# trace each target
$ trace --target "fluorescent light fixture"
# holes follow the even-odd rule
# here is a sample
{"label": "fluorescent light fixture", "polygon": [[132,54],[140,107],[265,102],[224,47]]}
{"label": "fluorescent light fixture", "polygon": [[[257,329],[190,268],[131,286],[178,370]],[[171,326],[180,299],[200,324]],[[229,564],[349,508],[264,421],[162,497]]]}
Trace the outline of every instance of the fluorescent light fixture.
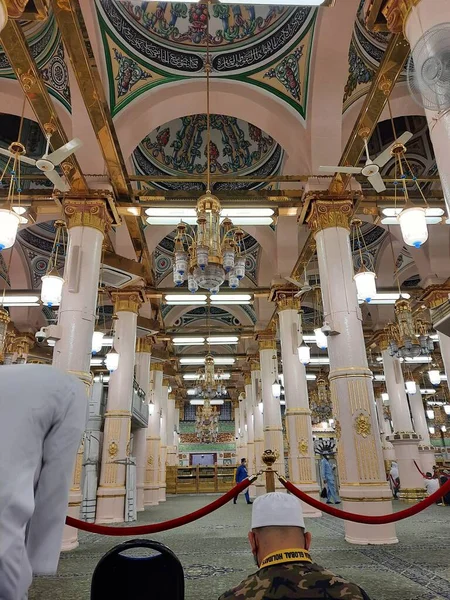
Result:
{"label": "fluorescent light fixture", "polygon": [[431,388],[421,388],[420,391],[422,395],[429,395],[436,394],[436,390]]}
{"label": "fluorescent light fixture", "polygon": [[221,211],[221,216],[231,218],[234,223],[234,218],[239,217],[251,217],[255,216],[262,217],[269,217],[274,214],[274,210],[269,208],[223,208]]}
{"label": "fluorescent light fixture", "polygon": [[251,300],[251,295],[249,294],[222,294],[218,294],[213,296],[211,296],[211,301],[221,300],[228,301],[246,301]]}
{"label": "fluorescent light fixture", "polygon": [[[171,216],[148,216],[146,219],[147,224],[152,225],[177,225],[182,221],[188,225],[193,226],[197,226],[197,217]],[[247,226],[253,225],[257,226],[272,225],[273,221],[273,217],[265,217],[253,216],[251,217],[234,217],[232,220],[234,225]],[[222,216],[221,219],[221,223],[226,218]]]}
{"label": "fluorescent light fixture", "polygon": [[[186,380],[195,381],[200,378],[199,377],[196,373],[187,373],[183,375],[183,379]],[[232,374],[228,373],[221,373],[220,377],[220,380],[230,379]],[[217,380],[219,379],[219,376],[216,372],[215,377],[216,381]],[[200,379],[201,379],[205,378],[204,377],[203,375]]]}
{"label": "fluorescent light fixture", "polygon": [[175,345],[182,345],[199,344],[203,344],[205,340],[205,338],[201,337],[174,337],[171,342]]}
{"label": "fluorescent light fixture", "polygon": [[196,388],[189,388],[187,391],[187,395],[190,396],[196,395],[197,392]]}
{"label": "fluorescent light fixture", "polygon": [[90,366],[100,366],[104,364],[104,358],[91,358],[90,362]]}
{"label": "fluorescent light fixture", "polygon": [[190,400],[190,405],[196,405],[200,406],[204,405],[204,400],[197,399],[194,399]]}
{"label": "fluorescent light fixture", "polygon": [[236,336],[213,336],[215,337],[210,337],[206,338],[207,342],[212,345],[217,344],[237,344],[239,340],[240,339]]}
{"label": "fluorescent light fixture", "polygon": [[99,375],[95,375],[93,381],[96,382],[108,383],[110,379],[110,375],[105,375],[101,376]]}
{"label": "fluorescent light fixture", "polygon": [[[381,219],[381,223],[385,225],[399,225],[397,217],[385,217]],[[428,225],[430,225],[437,224],[441,222],[441,217],[427,217],[426,215],[425,220]]]}
{"label": "fluorescent light fixture", "polygon": [[207,304],[206,301],[190,301],[186,300],[184,301],[166,301],[166,304],[170,306],[184,306],[188,305],[197,306],[203,306]]}
{"label": "fluorescent light fixture", "polygon": [[[212,399],[214,400],[210,400],[210,405],[213,406],[218,406],[223,405],[225,401],[222,399]],[[191,405],[196,405],[201,406],[205,403],[204,399],[191,399],[190,402]]]}
{"label": "fluorescent light fixture", "polygon": [[[320,6],[325,0],[284,0],[282,6]],[[273,0],[258,0],[258,5],[273,5]],[[240,4],[254,4],[255,0],[245,0]],[[233,4],[235,3],[227,0],[221,0],[219,4]]]}
{"label": "fluorescent light fixture", "polygon": [[417,356],[419,357],[410,358],[412,357],[408,357],[404,360],[409,363],[416,363],[420,364],[429,363],[433,360],[432,359],[431,357],[423,356]]}
{"label": "fluorescent light fixture", "polygon": [[[201,365],[205,364],[205,357],[184,357],[180,359],[180,365]],[[233,357],[223,357],[214,357],[214,365],[233,365],[237,360]]]}
{"label": "fluorescent light fixture", "polygon": [[232,219],[233,225],[245,226],[247,225],[264,226],[269,226],[273,224],[273,217],[259,217],[255,216],[253,217],[233,217]]}
{"label": "fluorescent light fixture", "polygon": [[247,305],[251,304],[251,301],[238,301],[232,300],[234,301],[211,298],[211,304],[214,305],[224,305],[228,306],[235,305]]}
{"label": "fluorescent light fixture", "polygon": [[148,208],[144,211],[147,216],[162,217],[179,217],[180,219],[184,217],[197,217],[196,209],[192,208]]}
{"label": "fluorescent light fixture", "polygon": [[[35,303],[39,303],[40,297],[36,295],[10,295],[5,292],[5,298],[4,305],[7,305],[11,303],[14,304]],[[0,303],[3,304],[3,302]]]}
{"label": "fluorescent light fixture", "polygon": [[323,356],[325,357],[311,357],[310,362],[310,364],[326,365],[331,363],[329,357]]}
{"label": "fluorescent light fixture", "polygon": [[313,344],[316,340],[315,335],[311,334],[312,335],[308,334],[307,335],[303,334],[302,337],[303,341],[307,343]]}
{"label": "fluorescent light fixture", "polygon": [[207,296],[203,294],[193,295],[195,294],[186,294],[180,293],[182,294],[165,294],[165,301],[168,302],[174,301],[175,302],[188,301],[192,303],[198,301],[207,301]]}
{"label": "fluorescent light fixture", "polygon": [[309,381],[315,381],[316,379],[316,375],[311,373],[307,373],[306,375],[306,379]]}
{"label": "fluorescent light fixture", "polygon": [[374,377],[374,381],[385,381],[385,375],[383,374],[375,374]]}
{"label": "fluorescent light fixture", "polygon": [[40,302],[11,302],[6,298],[5,297],[5,301],[0,303],[0,306],[9,307],[36,307],[40,306]]}
{"label": "fluorescent light fixture", "polygon": [[[444,215],[444,210],[441,208],[426,208],[425,213],[427,217],[440,217]],[[385,208],[382,210],[382,214],[388,217],[394,217],[398,215],[402,210],[402,208],[395,208]]]}

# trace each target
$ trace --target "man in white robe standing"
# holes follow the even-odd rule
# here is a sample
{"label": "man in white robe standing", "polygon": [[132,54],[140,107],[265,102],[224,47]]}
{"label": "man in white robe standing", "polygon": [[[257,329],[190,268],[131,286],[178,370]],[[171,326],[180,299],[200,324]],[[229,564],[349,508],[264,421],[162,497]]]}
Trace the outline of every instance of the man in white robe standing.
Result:
{"label": "man in white robe standing", "polygon": [[77,378],[49,366],[39,365],[0,366],[0,600],[25,600],[34,574],[54,574],[57,569],[67,508],[69,491],[76,455],[86,423],[88,400],[84,384]]}

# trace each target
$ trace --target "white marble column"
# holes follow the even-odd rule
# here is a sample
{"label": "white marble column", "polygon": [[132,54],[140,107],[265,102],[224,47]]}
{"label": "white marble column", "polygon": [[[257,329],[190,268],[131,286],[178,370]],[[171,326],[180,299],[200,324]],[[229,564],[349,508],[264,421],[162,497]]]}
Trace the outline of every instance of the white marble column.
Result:
{"label": "white marble column", "polygon": [[422,396],[419,383],[417,384],[415,394],[409,394],[409,402],[414,423],[414,430],[422,439],[419,445],[420,464],[423,472],[426,473],[427,471],[433,473],[433,466],[435,466],[435,457],[434,448],[431,443],[429,433]]}
{"label": "white marble column", "polygon": [[[247,373],[245,376],[245,394],[246,412],[247,434],[247,466],[249,475],[256,473],[256,464],[254,442],[254,404],[252,384],[251,374]],[[254,498],[256,494],[256,489],[254,484],[252,484],[249,489],[250,496]]]}
{"label": "white marble column", "polygon": [[166,501],[166,472],[167,454],[168,438],[167,431],[168,409],[168,389],[170,384],[168,379],[163,379],[160,403],[161,418],[160,435],[161,439],[160,443],[159,466],[159,502],[163,502]]}
{"label": "white marble column", "polygon": [[241,453],[241,435],[240,418],[239,401],[235,400],[232,405],[233,409],[235,428],[235,432],[236,454],[236,463],[240,463]]}
{"label": "white marble column", "polygon": [[[350,220],[353,208],[352,198],[343,196],[334,197],[324,192],[309,191],[309,196],[313,201],[308,221],[315,235],[322,293],[324,317],[333,334],[328,337],[328,352],[330,360],[329,378],[338,449],[337,455],[340,483],[340,493],[344,510],[365,515],[389,514],[392,510],[391,492],[385,478],[380,436],[374,405],[372,374],[368,367],[361,315],[353,276],[354,270],[349,238]],[[394,525],[366,526],[345,521],[345,540],[355,544],[390,544],[398,542]]]}
{"label": "white marble column", "polygon": [[[133,450],[136,460],[136,487],[137,491],[136,506],[138,512],[144,510],[144,495],[147,446],[147,428],[138,428],[134,433]],[[136,381],[145,394],[146,403],[149,404],[150,386],[151,339],[146,337],[141,337],[136,340]]]}
{"label": "white marble column", "polygon": [[388,474],[390,470],[391,462],[396,460],[394,446],[386,439],[392,432],[389,419],[385,417],[384,405],[381,396],[376,397],[377,412],[381,438],[383,455],[386,474]]}
{"label": "white marble column", "polygon": [[383,365],[385,375],[387,392],[389,396],[389,403],[394,431],[387,439],[393,444],[398,465],[400,481],[400,497],[409,501],[423,499],[425,493],[423,483],[423,479],[415,466],[414,461],[420,466],[419,445],[421,439],[419,434],[414,432],[405,387],[401,364],[398,358],[390,356],[386,339],[380,339],[380,347],[382,351]]}
{"label": "white marble column", "polygon": [[84,471],[82,475],[83,481],[82,489],[83,493],[81,512],[81,518],[89,522],[95,522],[96,514],[97,493],[99,473],[99,466],[101,458],[100,449],[102,445],[103,433],[101,430],[102,423],[101,410],[101,405],[104,393],[104,385],[103,381],[95,381],[92,386],[89,404],[89,417],[86,429],[84,443],[84,453],[83,457]]}
{"label": "white marble column", "polygon": [[96,523],[119,523],[124,521],[125,515],[126,473],[126,464],[130,454],[131,409],[132,405],[136,336],[137,318],[139,309],[143,301],[140,290],[113,292],[114,310],[117,319],[115,325],[114,346],[119,355],[118,369],[110,374],[108,401],[105,414],[104,433],[100,479],[100,484],[97,494],[97,504]]}
{"label": "white marble column", "polygon": [[[289,446],[288,450],[289,474],[291,483],[314,498],[319,500],[319,489],[316,479],[316,473],[312,432],[311,414],[309,403],[305,366],[298,360],[298,312],[300,308],[300,302],[291,293],[287,295],[280,291],[277,295],[277,300],[284,381],[287,437]],[[308,517],[321,517],[321,512],[302,501],[304,515]]]}
{"label": "white marble column", "polygon": [[175,396],[173,393],[169,393],[168,397],[167,412],[167,466],[176,466],[178,463],[176,452],[175,437]]}
{"label": "white marble column", "polygon": [[[251,362],[251,369],[252,391],[254,401],[254,441],[255,463],[255,472],[260,472],[264,465],[262,461],[262,457],[264,450],[264,439],[263,418],[263,414],[260,409],[261,395],[260,370],[260,362]],[[264,476],[260,475],[255,483],[256,492],[256,496],[263,495],[265,492]]]}
{"label": "white marble column", "polygon": [[439,345],[442,359],[446,376],[447,376],[447,387],[450,391],[450,338],[444,334],[438,331]]}
{"label": "white marble column", "polygon": [[[272,335],[258,334],[258,339],[260,359],[262,391],[263,411],[264,449],[269,449],[275,452],[277,459],[273,465],[273,469],[283,476],[285,475],[284,451],[280,398],[273,397],[272,386],[275,380],[278,381],[277,357],[276,341]],[[285,489],[277,479],[275,483],[277,490],[282,491]]]}
{"label": "white marble column", "polygon": [[241,441],[240,454],[240,458],[246,458],[248,461],[247,450],[247,437],[248,439],[247,430],[246,407],[246,403],[245,398],[242,397],[238,399],[239,405],[239,424],[241,432],[241,436],[240,437]]}
{"label": "white marble column", "polygon": [[150,397],[149,421],[146,433],[147,445],[147,454],[144,493],[144,506],[158,505],[159,501],[159,469],[161,421],[160,414],[160,406],[162,391],[163,369],[163,363],[152,363],[150,369],[150,382],[151,386]]}
{"label": "white marble column", "polygon": [[[61,337],[56,343],[53,352],[53,366],[78,376],[85,384],[87,393],[90,397],[90,386],[92,382],[90,363],[92,344],[92,336],[95,324],[99,275],[103,240],[110,221],[106,203],[102,200],[80,200],[66,199],[64,203],[64,211],[67,222],[68,234],[68,243],[61,302],[58,315],[58,325]],[[69,497],[68,516],[79,518],[82,498],[81,489],[82,466],[84,447],[83,442],[77,455]],[[78,530],[65,526],[61,550],[70,550],[78,547]]]}

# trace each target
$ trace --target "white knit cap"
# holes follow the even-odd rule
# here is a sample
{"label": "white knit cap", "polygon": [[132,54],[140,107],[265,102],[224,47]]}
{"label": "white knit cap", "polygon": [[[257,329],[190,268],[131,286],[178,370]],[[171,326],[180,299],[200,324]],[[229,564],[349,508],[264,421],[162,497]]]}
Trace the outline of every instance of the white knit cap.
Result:
{"label": "white knit cap", "polygon": [[292,526],[304,528],[305,524],[303,516],[302,506],[299,500],[294,496],[290,494],[277,492],[271,492],[256,498],[253,503],[251,529],[262,527],[275,526]]}

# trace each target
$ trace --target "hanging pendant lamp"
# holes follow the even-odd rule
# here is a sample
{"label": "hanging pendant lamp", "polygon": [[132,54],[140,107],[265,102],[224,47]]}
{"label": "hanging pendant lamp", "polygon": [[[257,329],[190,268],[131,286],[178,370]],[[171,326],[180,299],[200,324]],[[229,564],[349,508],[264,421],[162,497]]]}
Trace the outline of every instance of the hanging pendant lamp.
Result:
{"label": "hanging pendant lamp", "polygon": [[119,354],[115,349],[113,344],[110,351],[106,354],[105,360],[105,364],[107,368],[110,372],[112,372],[116,371],[119,365]]}
{"label": "hanging pendant lamp", "polygon": [[58,273],[57,265],[60,254],[64,255],[64,237],[63,232],[66,225],[64,221],[59,220],[55,221],[56,234],[48,264],[46,274],[41,279],[42,283],[41,292],[41,301],[46,305],[50,307],[54,306],[58,306],[61,302],[64,280]]}
{"label": "hanging pendant lamp", "polygon": [[306,365],[310,363],[310,349],[308,345],[304,342],[302,342],[302,343],[298,348],[298,355],[300,362],[304,365]]}
{"label": "hanging pendant lamp", "polygon": [[93,332],[92,341],[92,348],[91,350],[93,354],[100,352],[103,346],[103,339],[105,335],[104,332],[97,330]]}
{"label": "hanging pendant lamp", "polygon": [[426,213],[425,208],[419,206],[415,206],[408,202],[399,214],[397,218],[400,226],[403,239],[407,245],[417,248],[421,247],[428,240],[428,231],[426,219]]}

